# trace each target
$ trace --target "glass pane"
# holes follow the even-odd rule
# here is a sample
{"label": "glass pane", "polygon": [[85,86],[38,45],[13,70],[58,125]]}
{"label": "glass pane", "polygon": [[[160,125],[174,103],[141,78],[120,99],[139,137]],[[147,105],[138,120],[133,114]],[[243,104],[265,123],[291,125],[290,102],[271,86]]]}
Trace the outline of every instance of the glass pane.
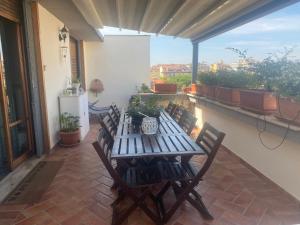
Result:
{"label": "glass pane", "polygon": [[25,123],[21,123],[11,128],[11,140],[13,151],[13,155],[14,159],[18,158],[20,156],[28,150],[27,131]]}
{"label": "glass pane", "polygon": [[19,60],[19,53],[17,37],[17,25],[14,23],[6,21],[1,21],[0,26],[0,40],[2,45],[0,49],[2,57],[3,65],[2,70],[4,80],[4,84],[5,92],[7,97],[8,111],[10,123],[24,118],[24,100],[22,83],[20,67]]}
{"label": "glass pane", "polygon": [[4,131],[3,119],[2,115],[1,104],[0,106],[0,181],[9,171],[8,160],[7,155],[7,151],[5,143],[5,141],[4,136],[5,138]]}

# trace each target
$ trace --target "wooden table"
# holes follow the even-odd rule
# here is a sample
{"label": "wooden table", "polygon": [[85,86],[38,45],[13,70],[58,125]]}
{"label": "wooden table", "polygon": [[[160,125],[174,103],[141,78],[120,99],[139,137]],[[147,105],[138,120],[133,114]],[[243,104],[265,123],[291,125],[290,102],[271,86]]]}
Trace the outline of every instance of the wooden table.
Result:
{"label": "wooden table", "polygon": [[190,156],[197,155],[205,154],[204,150],[199,147],[195,142],[195,141],[188,136],[177,123],[177,122],[173,120],[167,112],[162,111],[160,118],[160,122],[159,129],[158,133],[154,135],[146,135],[139,133],[134,133],[131,124],[131,118],[127,116],[125,111],[123,109],[121,116],[117,132],[115,139],[111,157],[112,159],[125,160],[130,158],[147,157],[171,157],[178,156],[185,157],[189,158]]}

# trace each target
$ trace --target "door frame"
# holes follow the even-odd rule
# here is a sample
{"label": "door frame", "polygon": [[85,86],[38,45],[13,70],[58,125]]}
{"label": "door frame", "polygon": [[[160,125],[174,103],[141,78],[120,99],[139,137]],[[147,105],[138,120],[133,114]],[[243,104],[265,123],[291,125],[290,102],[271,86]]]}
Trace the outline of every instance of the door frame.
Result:
{"label": "door frame", "polygon": [[[27,76],[25,67],[26,65],[24,54],[25,53],[24,42],[22,31],[22,27],[21,23],[13,21],[15,23],[17,47],[18,47],[17,51],[18,56],[20,76],[21,82],[21,86],[23,97],[24,103],[24,117],[21,118],[11,123],[9,122],[7,97],[5,92],[3,70],[2,66],[0,66],[0,102],[3,116],[3,120],[6,149],[8,159],[9,169],[12,170],[14,169],[25,160],[33,153],[33,145],[32,124],[31,111],[29,99],[29,93],[28,89],[29,89]],[[12,143],[11,142],[11,128],[18,125],[24,121],[27,130],[26,134],[28,145],[28,150],[14,160]]]}

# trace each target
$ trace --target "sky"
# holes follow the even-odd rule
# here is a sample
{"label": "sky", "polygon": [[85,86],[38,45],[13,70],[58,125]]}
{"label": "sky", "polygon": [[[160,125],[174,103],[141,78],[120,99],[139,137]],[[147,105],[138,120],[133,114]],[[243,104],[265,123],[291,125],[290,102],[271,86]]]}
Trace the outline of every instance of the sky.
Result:
{"label": "sky", "polygon": [[[293,48],[292,56],[296,59],[300,59],[300,3],[295,4],[249,23],[203,42],[199,43],[199,62],[205,62],[209,64],[218,62],[222,60],[226,63],[232,63],[237,61],[238,59],[237,55],[225,48],[232,47],[242,50],[247,50],[249,56],[254,58],[260,60],[266,57],[271,53],[283,52],[284,47]],[[151,35],[150,44],[150,61],[151,65],[160,64],[178,63],[179,64],[188,64],[192,62],[192,45],[189,39],[176,38],[160,35]],[[105,28],[102,33],[116,34],[120,34],[120,30],[114,33],[110,28]],[[129,31],[122,31],[121,33],[128,34]],[[136,35],[136,31],[131,33]]]}

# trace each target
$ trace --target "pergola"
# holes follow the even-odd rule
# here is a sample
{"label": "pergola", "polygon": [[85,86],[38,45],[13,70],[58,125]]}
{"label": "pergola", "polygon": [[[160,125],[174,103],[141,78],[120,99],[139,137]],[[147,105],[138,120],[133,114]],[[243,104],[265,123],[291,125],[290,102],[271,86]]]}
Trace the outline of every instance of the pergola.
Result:
{"label": "pergola", "polygon": [[70,30],[71,34],[80,39],[87,40],[95,40],[99,39],[103,41],[104,37],[99,31],[100,28],[107,26],[165,35],[190,39],[193,45],[193,59],[192,82],[196,81],[198,62],[198,43],[237,27],[287,6],[300,1],[298,0],[63,0],[40,0],[40,3],[65,23]]}

